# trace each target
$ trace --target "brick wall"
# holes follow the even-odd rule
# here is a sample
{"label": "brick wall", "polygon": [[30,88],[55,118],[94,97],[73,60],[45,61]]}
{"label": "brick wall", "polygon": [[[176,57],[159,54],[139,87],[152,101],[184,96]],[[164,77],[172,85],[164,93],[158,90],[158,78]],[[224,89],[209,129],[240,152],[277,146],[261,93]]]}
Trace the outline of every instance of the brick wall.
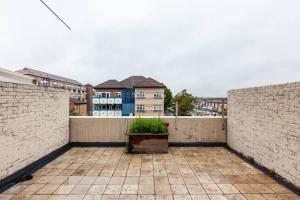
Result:
{"label": "brick wall", "polygon": [[61,89],[47,88],[29,85],[16,84],[0,82],[0,164],[0,180],[33,162],[69,142],[69,131],[68,127],[69,121],[69,95],[67,91]]}
{"label": "brick wall", "polygon": [[300,186],[300,82],[292,83],[278,85],[232,90],[228,92],[228,126],[227,141],[228,145],[237,151],[253,158],[257,162],[269,169],[274,171],[298,187]]}

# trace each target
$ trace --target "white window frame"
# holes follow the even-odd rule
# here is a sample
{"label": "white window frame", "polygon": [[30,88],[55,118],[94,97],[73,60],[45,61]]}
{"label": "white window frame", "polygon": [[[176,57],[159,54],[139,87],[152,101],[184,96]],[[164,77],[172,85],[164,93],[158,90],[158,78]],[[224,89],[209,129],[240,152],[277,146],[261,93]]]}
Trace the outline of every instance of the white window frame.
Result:
{"label": "white window frame", "polygon": [[153,106],[153,110],[156,111],[162,111],[162,105],[160,104],[156,104]]}
{"label": "white window frame", "polygon": [[141,104],[137,104],[139,105],[136,105],[136,110],[139,111],[145,111],[145,105]]}
{"label": "white window frame", "polygon": [[162,97],[162,93],[160,92],[155,92],[154,94],[154,98],[157,99],[161,99]]}
{"label": "white window frame", "polygon": [[[106,98],[110,97],[110,92],[99,92],[99,96],[102,98]],[[104,97],[103,95],[104,93]]]}
{"label": "white window frame", "polygon": [[136,98],[140,98],[141,99],[145,98],[145,96],[144,92],[139,92],[136,94]]}

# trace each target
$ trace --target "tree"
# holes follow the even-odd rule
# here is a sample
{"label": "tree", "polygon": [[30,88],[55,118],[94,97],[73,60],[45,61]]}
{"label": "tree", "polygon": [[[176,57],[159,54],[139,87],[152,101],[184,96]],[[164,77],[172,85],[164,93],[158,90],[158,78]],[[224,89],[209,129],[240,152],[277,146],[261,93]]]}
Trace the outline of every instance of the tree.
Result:
{"label": "tree", "polygon": [[183,90],[175,96],[175,102],[178,101],[178,115],[181,116],[186,116],[190,115],[190,112],[192,112],[195,104],[197,102],[197,98],[193,96],[194,95],[188,93],[186,89]]}
{"label": "tree", "polygon": [[172,93],[170,89],[166,87],[164,91],[164,109],[166,112],[168,108],[169,109],[172,108],[173,104],[173,98]]}

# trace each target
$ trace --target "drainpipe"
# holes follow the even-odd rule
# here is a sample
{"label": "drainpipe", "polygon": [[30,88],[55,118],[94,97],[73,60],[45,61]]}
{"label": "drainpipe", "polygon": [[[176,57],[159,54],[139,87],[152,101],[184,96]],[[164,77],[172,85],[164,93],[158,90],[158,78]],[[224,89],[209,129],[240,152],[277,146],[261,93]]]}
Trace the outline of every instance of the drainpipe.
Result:
{"label": "drainpipe", "polygon": [[86,92],[87,108],[87,114],[88,116],[92,116],[93,106],[93,86],[89,84],[86,84]]}

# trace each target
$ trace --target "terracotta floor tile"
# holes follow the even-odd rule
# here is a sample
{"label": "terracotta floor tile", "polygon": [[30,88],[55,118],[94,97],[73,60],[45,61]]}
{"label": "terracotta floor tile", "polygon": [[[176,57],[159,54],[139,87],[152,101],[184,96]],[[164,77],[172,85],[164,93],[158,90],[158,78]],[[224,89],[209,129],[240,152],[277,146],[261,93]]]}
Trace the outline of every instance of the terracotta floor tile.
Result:
{"label": "terracotta floor tile", "polygon": [[209,176],[207,175],[200,175],[202,176],[198,176],[198,179],[201,184],[205,184],[214,183],[213,179]]}
{"label": "terracotta floor tile", "polygon": [[247,200],[265,200],[265,199],[262,195],[258,194],[244,194],[244,196],[245,196]]}
{"label": "terracotta floor tile", "polygon": [[208,196],[205,194],[201,195],[190,195],[192,200],[210,200]]}
{"label": "terracotta floor tile", "polygon": [[96,180],[98,177],[96,176],[84,176],[79,182],[78,184],[83,185],[90,185],[94,184]]}
{"label": "terracotta floor tile", "polygon": [[49,195],[54,193],[60,185],[56,185],[48,184],[46,185],[37,192],[36,194],[49,194]]}
{"label": "terracotta floor tile", "polygon": [[213,200],[228,200],[228,198],[224,195],[209,195],[210,199]]}
{"label": "terracotta floor tile", "polygon": [[34,195],[29,199],[32,200],[48,200],[50,197],[50,195]]}
{"label": "terracotta floor tile", "polygon": [[139,183],[139,177],[126,177],[125,180],[124,184],[129,185],[138,185]]}
{"label": "terracotta floor tile", "polygon": [[154,184],[150,185],[152,184],[148,184],[144,185],[140,184],[138,188],[138,194],[142,194],[144,195],[148,194],[149,195],[153,195],[154,193]]}
{"label": "terracotta floor tile", "polygon": [[171,195],[155,195],[155,199],[158,200],[173,200],[173,196]]}
{"label": "terracotta floor tile", "polygon": [[34,184],[30,185],[21,192],[21,193],[26,194],[33,194],[40,190],[41,188],[45,186],[45,184]]}
{"label": "terracotta floor tile", "polygon": [[171,185],[172,194],[175,195],[184,195],[189,194],[188,189],[187,191],[186,185],[182,184],[183,185]]}
{"label": "terracotta floor tile", "polygon": [[125,195],[121,194],[119,198],[119,200],[136,200],[137,199],[137,195]]}
{"label": "terracotta floor tile", "polygon": [[102,196],[103,195],[85,195],[83,199],[84,200],[101,200]]}
{"label": "terracotta floor tile", "polygon": [[300,200],[300,197],[295,194],[262,194],[263,197],[267,200]]}
{"label": "terracotta floor tile", "polygon": [[126,176],[127,172],[127,170],[115,170],[113,176],[120,176],[118,177],[123,176],[121,177]]}
{"label": "terracotta floor tile", "polygon": [[0,195],[0,199],[17,197],[20,199],[70,199],[74,200],[79,199],[98,200],[96,199],[147,200],[180,199],[203,200],[216,200],[220,199],[237,200],[300,200],[299,197],[254,167],[245,162],[221,147],[187,147],[183,148],[169,147],[169,154],[125,154],[122,148],[78,148],[74,147],[67,152],[34,173],[33,179],[14,186]]}
{"label": "terracotta floor tile", "polygon": [[92,185],[87,193],[87,194],[94,195],[102,195],[104,192],[106,188],[106,185]]}
{"label": "terracotta floor tile", "polygon": [[108,184],[111,178],[112,177],[106,177],[101,176],[97,177],[94,183],[95,184],[100,185],[104,185]]}
{"label": "terracotta floor tile", "polygon": [[145,176],[143,177],[142,175],[139,180],[139,184],[144,185],[149,185],[147,184],[154,185],[154,178],[150,176],[151,177]]}
{"label": "terracotta floor tile", "polygon": [[122,189],[121,194],[137,194],[138,192],[138,185],[123,185]]}
{"label": "terracotta floor tile", "polygon": [[91,186],[92,185],[76,185],[73,189],[70,194],[83,195],[87,193]]}
{"label": "terracotta floor tile", "polygon": [[239,191],[231,184],[217,184],[219,188],[223,191],[224,194],[232,194],[239,193]]}
{"label": "terracotta floor tile", "polygon": [[84,197],[84,195],[77,195],[73,194],[75,195],[72,194],[70,195],[68,195],[66,199],[67,200],[82,200]]}
{"label": "terracotta floor tile", "polygon": [[196,195],[205,194],[205,191],[201,185],[200,184],[198,185],[187,185],[188,190],[191,195]]}
{"label": "terracotta floor tile", "polygon": [[169,184],[169,182],[168,177],[164,176],[154,176],[154,181],[156,185],[165,185]]}
{"label": "terracotta floor tile", "polygon": [[174,196],[174,200],[191,200],[191,199],[190,195],[174,195],[173,198]]}
{"label": "terracotta floor tile", "polygon": [[155,200],[155,196],[153,195],[138,195],[137,199],[140,200]]}
{"label": "terracotta floor tile", "polygon": [[76,185],[60,185],[60,187],[53,193],[58,194],[68,194],[72,191],[75,186]]}
{"label": "terracotta floor tile", "polygon": [[111,177],[109,184],[112,185],[123,185],[125,180],[125,177],[120,177],[115,176]]}
{"label": "terracotta floor tile", "polygon": [[140,170],[138,169],[129,169],[127,172],[126,176],[140,176]]}
{"label": "terracotta floor tile", "polygon": [[111,194],[115,195],[120,194],[122,187],[122,185],[107,185],[106,189],[105,190],[104,194],[108,194],[113,195]]}
{"label": "terracotta floor tile", "polygon": [[216,184],[202,184],[203,187],[207,194],[223,194],[223,193],[220,189]]}
{"label": "terracotta floor tile", "polygon": [[279,184],[266,184],[266,186],[276,193],[290,193],[292,192],[283,186]]}
{"label": "terracotta floor tile", "polygon": [[258,191],[254,189],[256,188],[251,187],[251,185],[249,184],[234,184],[234,187],[238,189],[241,193],[247,193],[247,194],[251,193],[255,193]]}
{"label": "terracotta floor tile", "polygon": [[172,194],[171,190],[170,185],[155,185],[155,194]]}
{"label": "terracotta floor tile", "polygon": [[66,200],[68,197],[68,195],[51,195],[49,199],[50,200]]}
{"label": "terracotta floor tile", "polygon": [[226,197],[230,200],[248,200],[241,194],[230,194],[226,195]]}
{"label": "terracotta floor tile", "polygon": [[101,200],[118,200],[120,195],[102,195],[102,196]]}

